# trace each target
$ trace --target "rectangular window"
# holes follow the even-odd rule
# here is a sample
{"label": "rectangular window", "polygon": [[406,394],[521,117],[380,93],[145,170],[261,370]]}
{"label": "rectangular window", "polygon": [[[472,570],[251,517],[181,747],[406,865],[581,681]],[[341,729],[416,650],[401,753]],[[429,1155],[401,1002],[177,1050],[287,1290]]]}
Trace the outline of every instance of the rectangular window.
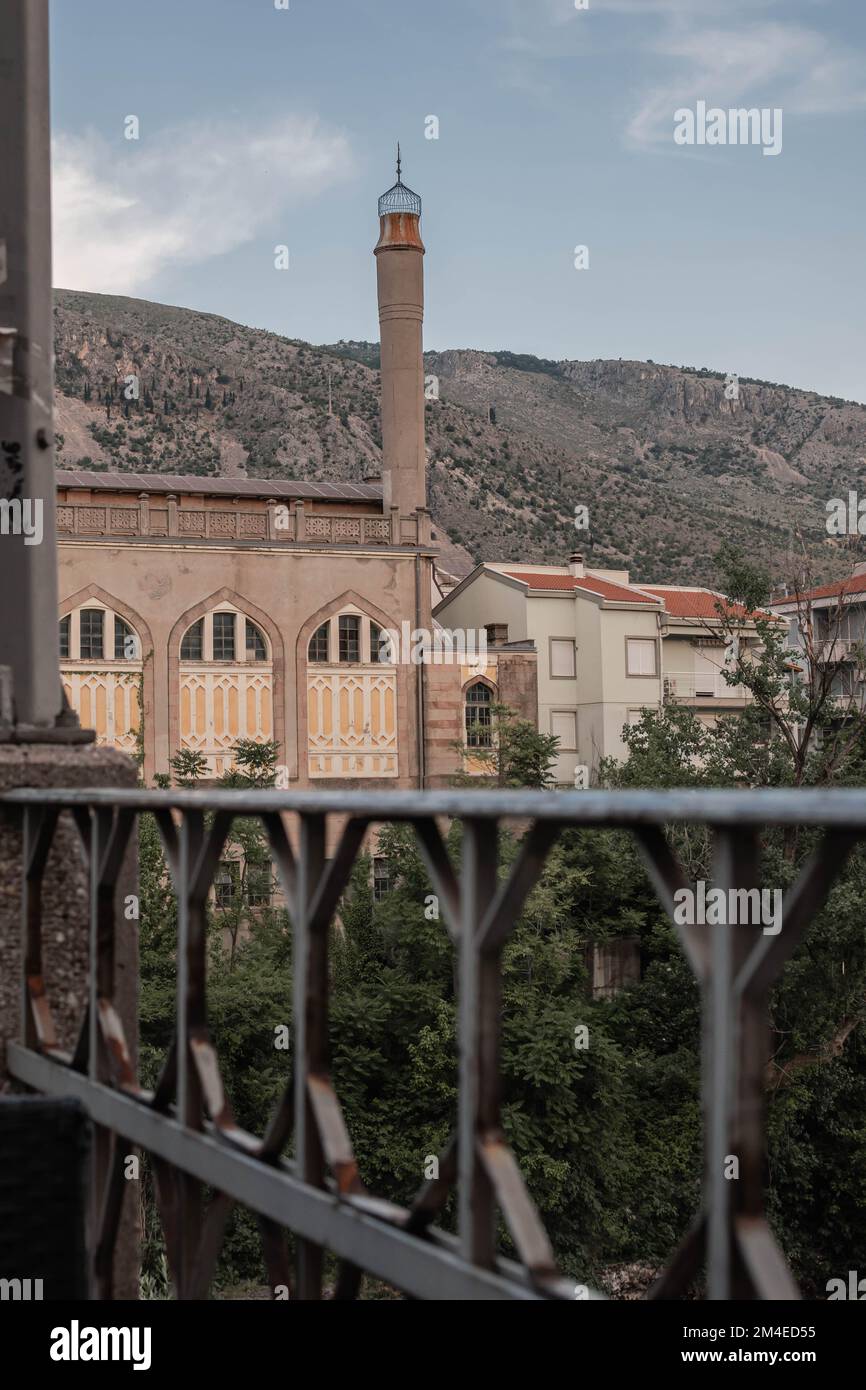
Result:
{"label": "rectangular window", "polygon": [[577,747],[577,717],[575,711],[556,711],[551,713],[551,733],[559,739],[559,752],[575,751]]}
{"label": "rectangular window", "polygon": [[339,620],[339,662],[360,662],[360,618],[352,615],[340,615]]}
{"label": "rectangular window", "polygon": [[102,660],[104,656],[104,612],[100,610],[89,610],[83,609],[80,614],[80,660]]}
{"label": "rectangular window", "polygon": [[246,882],[249,907],[265,907],[270,906],[272,893],[273,875],[270,863],[248,865]]}
{"label": "rectangular window", "polygon": [[214,881],[215,902],[218,907],[225,908],[231,907],[235,897],[239,875],[237,862],[231,861],[222,861],[219,865]]}
{"label": "rectangular window", "polygon": [[627,675],[634,676],[653,677],[657,674],[656,661],[656,642],[652,639],[642,639],[630,638],[626,640],[627,652]]}
{"label": "rectangular window", "polygon": [[214,661],[224,660],[233,661],[235,657],[235,613],[218,612],[213,614],[213,657]]}
{"label": "rectangular window", "polygon": [[60,649],[59,654],[61,659],[70,659],[70,618],[68,615],[60,620],[59,631],[59,643]]}
{"label": "rectangular window", "polygon": [[381,661],[382,651],[380,644],[383,636],[382,631],[377,624],[370,622],[370,663],[378,663]]}
{"label": "rectangular window", "polygon": [[390,892],[392,887],[390,868],[387,860],[382,857],[375,857],[373,861],[373,897],[376,902],[383,900]]}
{"label": "rectangular window", "polygon": [[574,639],[550,638],[550,674],[552,678],[567,678],[574,679],[576,674],[576,652]]}

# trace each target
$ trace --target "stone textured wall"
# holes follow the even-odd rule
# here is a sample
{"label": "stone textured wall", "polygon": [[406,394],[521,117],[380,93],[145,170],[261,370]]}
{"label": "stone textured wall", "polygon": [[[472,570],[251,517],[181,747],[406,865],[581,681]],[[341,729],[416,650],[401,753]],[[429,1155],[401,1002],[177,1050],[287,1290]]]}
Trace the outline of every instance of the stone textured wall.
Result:
{"label": "stone textured wall", "polygon": [[535,653],[501,651],[497,652],[499,700],[537,727],[538,712],[537,657]]}
{"label": "stone textured wall", "polygon": [[[87,996],[89,894],[87,870],[78,833],[68,814],[58,824],[43,883],[43,957],[46,986],[60,1046],[72,1050],[83,1022]],[[138,774],[134,761],[114,749],[83,745],[0,745],[0,792],[22,787],[135,787]],[[21,984],[21,819],[7,812],[0,814],[0,1092],[20,1089],[6,1073],[6,1042],[20,1038]],[[138,951],[138,923],[123,918],[122,898],[136,891],[136,853],[133,845],[121,874],[117,890],[121,907],[116,948],[116,1002],[134,1060],[137,1055]],[[130,1182],[117,1251],[115,1297],[137,1298],[138,1222],[138,1185]]]}
{"label": "stone textured wall", "polygon": [[462,767],[460,756],[454,745],[463,739],[463,710],[461,680],[461,667],[454,665],[429,665],[423,667],[425,684],[425,747],[426,783],[428,787],[439,788],[451,786],[451,777]]}

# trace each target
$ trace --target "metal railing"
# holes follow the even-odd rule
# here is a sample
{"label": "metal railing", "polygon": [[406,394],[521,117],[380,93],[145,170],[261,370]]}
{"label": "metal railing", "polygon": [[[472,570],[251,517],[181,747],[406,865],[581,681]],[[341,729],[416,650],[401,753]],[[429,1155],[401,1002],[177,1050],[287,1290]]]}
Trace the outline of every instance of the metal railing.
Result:
{"label": "metal railing", "polygon": [[664,675],[665,694],[681,698],[721,698],[741,701],[749,698],[749,690],[743,685],[733,685],[726,681],[721,672],[705,673],[666,671]]}
{"label": "metal railing", "polygon": [[819,644],[818,653],[818,661],[823,664],[834,664],[842,662],[858,663],[864,648],[864,638],[837,637],[833,640],[828,640]]}
{"label": "metal railing", "polygon": [[[709,1298],[798,1298],[798,1289],[771,1234],[763,1211],[764,1073],[769,1051],[767,993],[824,902],[852,847],[866,834],[866,793],[854,791],[487,792],[233,792],[39,789],[5,793],[0,806],[23,817],[23,1038],[9,1047],[9,1071],[18,1081],[47,1094],[78,1096],[96,1124],[105,1175],[93,1245],[95,1295],[111,1297],[113,1256],[125,1186],[121,1137],[151,1154],[173,1285],[178,1298],[205,1298],[215,1268],[229,1211],[238,1202],[258,1214],[267,1278],[301,1300],[321,1298],[325,1248],[340,1261],[335,1297],[356,1297],[363,1270],[420,1299],[573,1299],[576,1285],[557,1273],[552,1248],[502,1131],[500,1108],[502,950],[560,832],[570,827],[601,827],[631,832],[661,903],[673,919],[674,893],[688,884],[663,829],[674,822],[701,823],[713,828],[715,885],[728,889],[757,887],[762,826],[823,826],[824,835],[786,898],[781,934],[765,935],[757,927],[674,926],[703,992],[705,1158],[701,1212],[648,1296],[668,1299],[685,1291],[705,1263]],[[365,1189],[328,1067],[328,940],[330,924],[371,824],[411,822],[459,957],[459,1094],[454,1137],[440,1158],[439,1177],[426,1182],[408,1208],[378,1199]],[[219,1056],[208,1030],[206,991],[206,902],[234,816],[259,817],[282,882],[293,930],[294,1075],[261,1138],[238,1128],[220,1076]],[[122,913],[116,900],[119,870],[141,812],[154,813],[178,902],[176,1029],[168,1060],[153,1092],[139,1087],[114,997],[114,944]],[[42,964],[41,886],[58,818],[70,810],[89,860],[91,885],[89,999],[79,1041],[71,1056],[58,1049]],[[524,831],[520,852],[506,879],[497,869],[499,825],[511,819]],[[439,824],[460,817],[464,830],[459,876],[449,856]],[[520,1261],[502,1259],[494,1241],[498,1207],[510,1232]],[[433,1226],[455,1184],[458,1212],[456,1237]],[[340,821],[333,858],[325,860],[328,817]],[[283,1229],[296,1235],[295,1278],[290,1273]],[[297,817],[297,850],[290,843],[286,813]],[[727,1181],[730,1155],[739,1158],[739,1182]],[[295,1159],[279,1157],[293,1131]],[[217,1194],[204,1211],[203,1184]]]}

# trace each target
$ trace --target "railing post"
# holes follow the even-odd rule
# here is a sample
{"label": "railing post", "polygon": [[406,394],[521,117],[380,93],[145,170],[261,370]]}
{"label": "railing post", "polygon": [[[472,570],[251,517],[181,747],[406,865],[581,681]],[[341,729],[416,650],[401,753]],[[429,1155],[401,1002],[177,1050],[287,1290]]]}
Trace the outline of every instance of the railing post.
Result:
{"label": "railing post", "polygon": [[[201,1086],[193,1063],[191,1042],[194,1029],[199,1021],[200,995],[204,985],[205,951],[203,919],[194,902],[192,879],[204,837],[203,814],[197,810],[184,812],[180,831],[179,866],[177,970],[177,1092],[176,1109],[178,1118],[183,1125],[195,1131],[202,1130],[203,1111]],[[194,1275],[194,1269],[201,1232],[202,1212],[201,1186],[195,1179],[180,1170],[178,1174],[179,1217],[178,1228],[178,1268],[176,1274],[179,1298],[187,1297]]]}
{"label": "railing post", "polygon": [[[731,1181],[727,1170],[735,1079],[736,1031],[732,990],[733,974],[732,926],[724,922],[706,929],[711,932],[710,971],[704,998],[704,1027],[705,1167],[705,1198],[708,1214],[707,1241],[707,1297],[712,1300],[727,1300],[730,1296],[731,1260]],[[716,885],[726,891],[735,882],[732,844],[729,834],[720,832],[716,850]]]}
{"label": "railing post", "polygon": [[496,822],[467,819],[463,829],[460,953],[458,1167],[458,1228],[462,1257],[473,1263],[491,1269],[495,1258],[495,1206],[493,1189],[481,1158],[480,1145],[485,1122],[497,1113],[498,1077],[490,1075],[487,1067],[499,1028],[500,994],[498,959],[481,953],[479,938],[480,928],[493,900],[497,885],[498,829]]}
{"label": "railing post", "polygon": [[[309,1094],[309,1077],[322,1062],[322,1052],[328,1043],[322,1032],[327,1000],[327,923],[323,930],[310,931],[312,901],[325,863],[326,821],[323,815],[301,815],[293,944],[293,1000],[295,1043],[295,1161],[298,1178],[320,1189],[325,1183],[325,1160]],[[302,1300],[320,1300],[322,1291],[323,1250],[312,1242],[299,1239],[297,1243],[296,1285],[298,1298]]]}

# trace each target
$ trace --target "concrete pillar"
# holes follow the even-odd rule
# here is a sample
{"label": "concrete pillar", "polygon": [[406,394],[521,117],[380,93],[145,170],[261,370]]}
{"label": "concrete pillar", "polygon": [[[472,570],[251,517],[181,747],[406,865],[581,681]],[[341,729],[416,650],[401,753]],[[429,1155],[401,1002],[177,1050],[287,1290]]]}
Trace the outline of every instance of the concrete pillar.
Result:
{"label": "concrete pillar", "polygon": [[384,505],[386,516],[391,505],[398,507],[401,515],[408,515],[426,504],[424,390],[422,331],[424,294],[423,285],[423,258],[425,251],[420,234],[421,199],[400,183],[398,163],[398,183],[379,200],[380,234],[376,252],[381,353],[381,407]]}
{"label": "concrete pillar", "polygon": [[49,640],[48,633],[56,633],[58,603],[55,504],[54,436],[52,414],[53,362],[53,322],[51,280],[49,99],[48,84],[48,0],[5,0],[0,9],[0,301],[0,590],[14,601],[14,615],[0,624],[0,664],[12,668],[16,724],[38,730],[53,729],[63,708],[56,641]]}

